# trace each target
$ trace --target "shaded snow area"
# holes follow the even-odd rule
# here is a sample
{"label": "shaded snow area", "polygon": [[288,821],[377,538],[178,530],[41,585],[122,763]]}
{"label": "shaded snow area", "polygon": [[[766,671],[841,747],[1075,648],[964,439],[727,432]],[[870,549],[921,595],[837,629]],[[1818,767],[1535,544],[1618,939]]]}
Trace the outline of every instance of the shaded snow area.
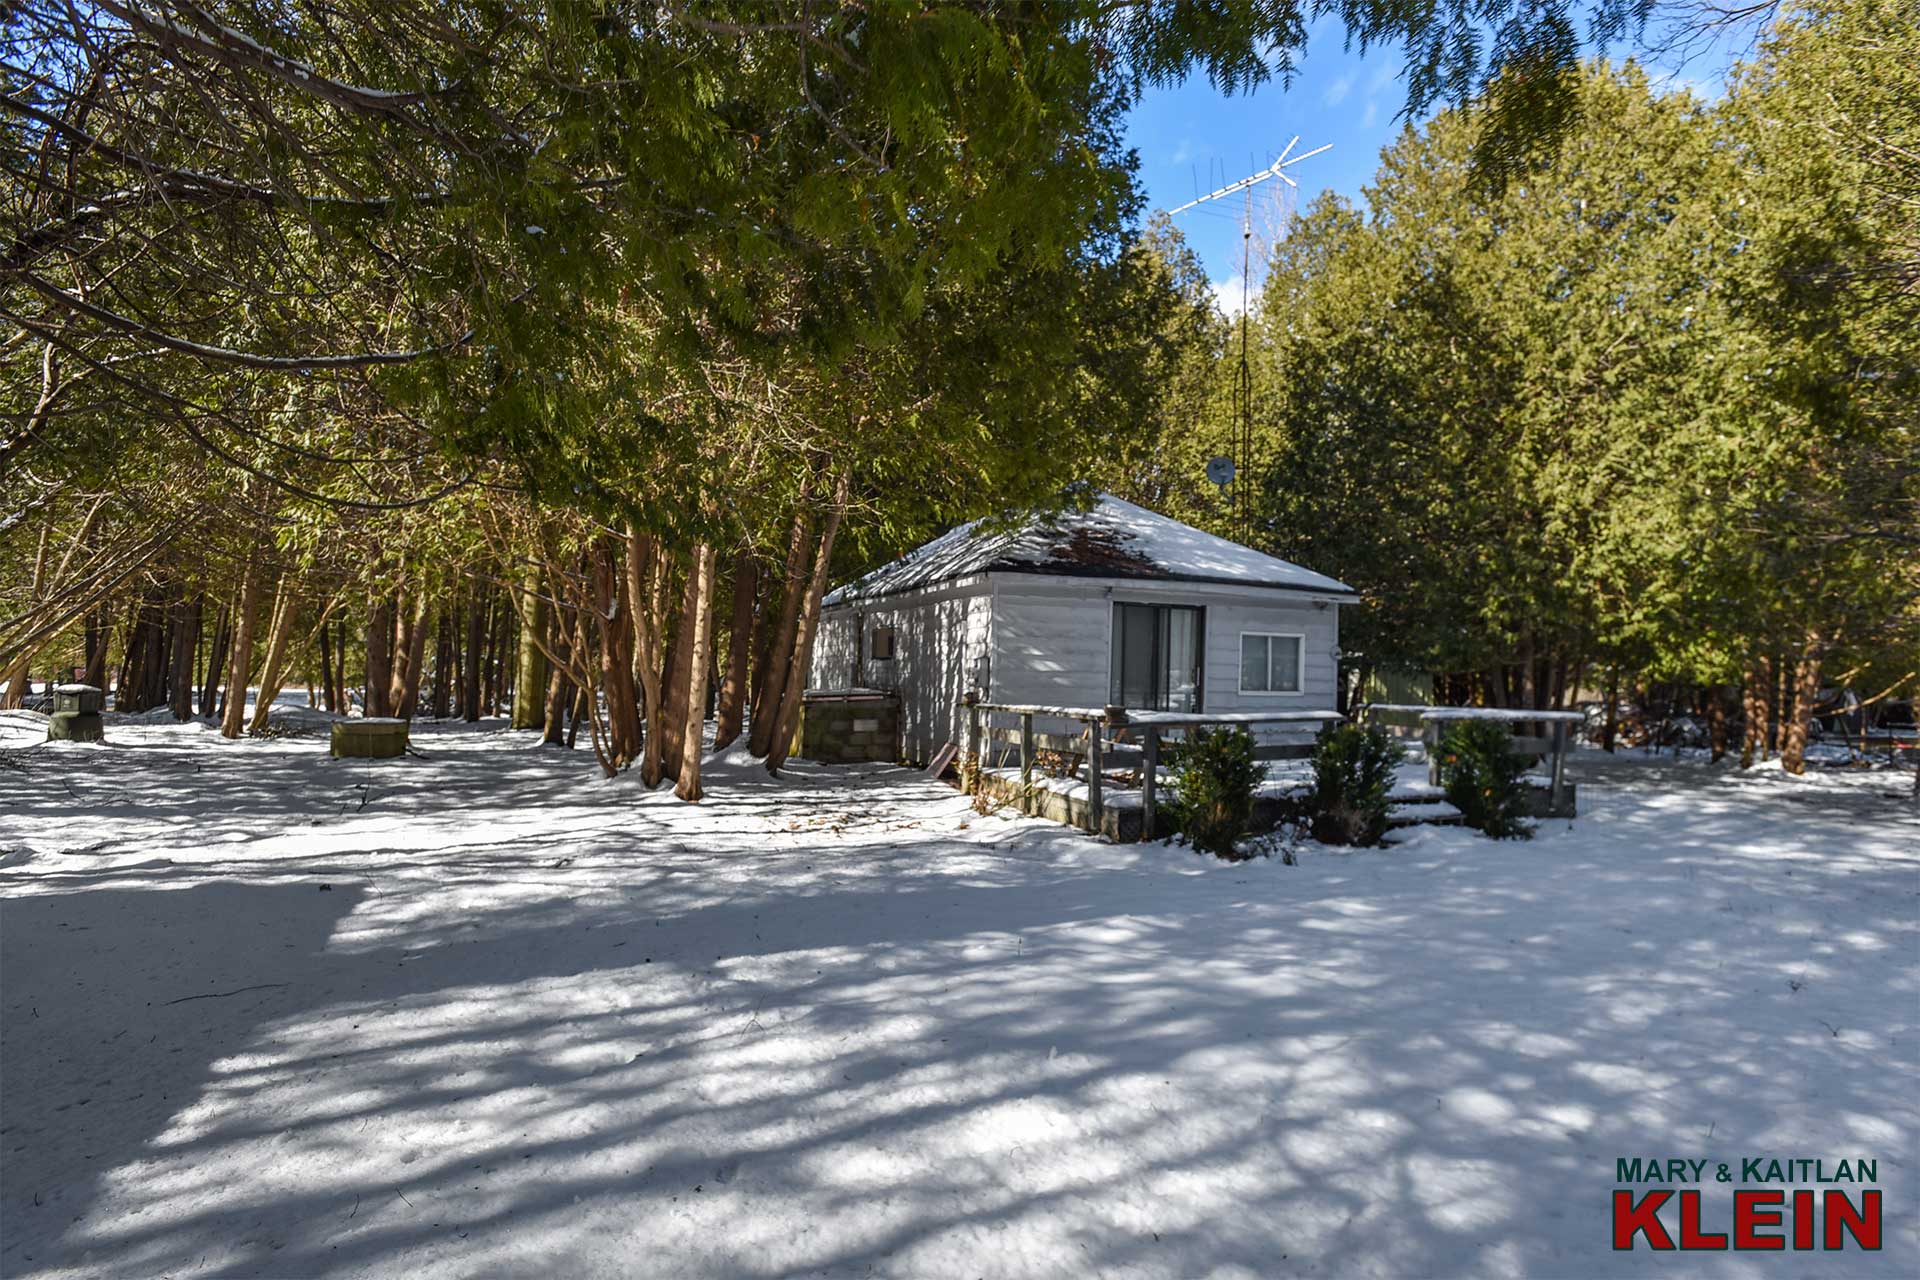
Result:
{"label": "shaded snow area", "polygon": [[[1039,820],[976,815],[953,791],[904,770],[799,768],[778,784],[739,760],[717,764],[699,808],[599,778],[587,751],[540,750],[497,726],[415,726],[416,757],[331,762],[319,736],[224,742],[204,727],[109,719],[107,745],[33,745],[45,721],[6,715],[0,741],[26,769],[0,768],[0,1270],[10,1276],[1281,1276],[1912,1275],[1916,1268],[1916,1134],[1920,1132],[1920,829],[1895,773],[1732,776],[1697,766],[1580,760],[1582,818],[1547,824],[1530,844],[1424,828],[1397,848],[1225,866],[1166,845],[1112,847]],[[1880,1254],[1614,1253],[1608,1227],[1616,1157],[1877,1159],[1888,1239]],[[1707,1227],[1726,1230],[1730,1205],[1714,1197]]]}

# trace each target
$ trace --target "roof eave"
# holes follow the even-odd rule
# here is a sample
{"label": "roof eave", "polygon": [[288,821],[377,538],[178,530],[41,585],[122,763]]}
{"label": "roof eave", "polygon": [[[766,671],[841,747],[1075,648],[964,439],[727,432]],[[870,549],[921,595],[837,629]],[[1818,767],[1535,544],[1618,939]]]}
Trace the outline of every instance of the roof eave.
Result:
{"label": "roof eave", "polygon": [[1342,602],[1357,601],[1360,593],[1343,584],[1324,585],[1253,580],[1242,577],[1164,573],[1119,574],[1090,567],[1077,569],[1070,566],[1031,566],[995,565],[981,571],[883,591],[840,596],[848,587],[841,588],[834,593],[838,598],[823,601],[823,607],[840,607],[935,591],[990,574],[1009,574],[1100,579],[1121,583],[1189,583],[1285,592],[1291,594],[1335,598]]}

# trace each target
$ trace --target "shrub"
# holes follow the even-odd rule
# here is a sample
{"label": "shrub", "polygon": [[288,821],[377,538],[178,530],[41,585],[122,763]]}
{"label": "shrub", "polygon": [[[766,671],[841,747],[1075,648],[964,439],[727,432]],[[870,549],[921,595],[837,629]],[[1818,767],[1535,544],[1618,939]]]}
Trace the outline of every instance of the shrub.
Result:
{"label": "shrub", "polygon": [[1495,838],[1529,838],[1533,827],[1525,821],[1525,788],[1521,780],[1529,762],[1513,751],[1511,735],[1503,722],[1484,720],[1462,720],[1447,731],[1440,743],[1440,774],[1448,802],[1460,810],[1467,825]]}
{"label": "shrub", "polygon": [[1265,767],[1254,758],[1254,739],[1243,727],[1190,730],[1188,741],[1172,754],[1172,795],[1164,808],[1173,824],[1195,848],[1232,861],[1243,857],[1236,845],[1250,829],[1256,787],[1265,779]]}
{"label": "shrub", "polygon": [[1341,724],[1328,726],[1319,736],[1312,759],[1314,785],[1306,800],[1304,815],[1314,839],[1324,843],[1367,846],[1379,844],[1387,828],[1388,795],[1393,786],[1395,767],[1405,755],[1403,749],[1380,727],[1364,728]]}

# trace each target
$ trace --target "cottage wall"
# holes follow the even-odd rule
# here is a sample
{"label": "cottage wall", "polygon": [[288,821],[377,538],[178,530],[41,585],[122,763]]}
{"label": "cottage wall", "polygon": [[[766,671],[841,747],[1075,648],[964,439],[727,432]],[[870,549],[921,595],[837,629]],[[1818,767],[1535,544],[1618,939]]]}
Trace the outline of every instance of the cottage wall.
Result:
{"label": "cottage wall", "polygon": [[[1200,606],[1205,610],[1204,711],[1221,713],[1328,709],[1336,704],[1338,607],[1283,592],[1198,583],[1140,583],[1084,578],[1008,574],[995,576],[992,702],[1103,708],[1110,695],[1112,604],[1153,603]],[[1239,689],[1241,633],[1250,631],[1304,636],[1302,689],[1299,694],[1246,693]]]}
{"label": "cottage wall", "polygon": [[[1116,602],[1192,604],[1206,609],[1204,711],[1220,713],[1326,709],[1336,705],[1338,606],[1267,589],[1197,583],[1141,582],[1031,574],[993,574],[937,590],[825,609],[811,667],[811,687],[823,689],[874,688],[900,694],[903,756],[923,764],[945,743],[964,738],[963,695],[976,688],[991,702],[1102,708],[1109,698],[1112,605]],[[1240,637],[1243,630],[1303,635],[1303,691],[1295,696],[1242,692],[1239,688]],[[895,627],[895,657],[890,661],[870,657],[873,628]],[[1078,728],[1062,721],[1035,723],[1042,732]]]}
{"label": "cottage wall", "polygon": [[[824,689],[871,688],[898,692],[901,703],[901,752],[910,763],[923,764],[947,741],[959,741],[965,729],[959,706],[968,688],[986,689],[991,678],[990,641],[993,619],[989,586],[983,578],[944,589],[824,610],[811,668],[811,686]],[[890,660],[872,659],[870,638],[875,627],[895,628],[895,656]]]}

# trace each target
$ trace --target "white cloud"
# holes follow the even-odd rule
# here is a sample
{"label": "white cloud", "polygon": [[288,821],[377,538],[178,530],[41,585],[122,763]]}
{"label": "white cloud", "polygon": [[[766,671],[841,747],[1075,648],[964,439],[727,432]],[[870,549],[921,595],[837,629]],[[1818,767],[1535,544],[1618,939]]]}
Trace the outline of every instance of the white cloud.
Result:
{"label": "white cloud", "polygon": [[1235,273],[1223,280],[1211,280],[1209,283],[1217,304],[1229,318],[1236,318],[1242,313],[1244,301],[1243,296],[1245,281],[1241,273]]}
{"label": "white cloud", "polygon": [[1378,105],[1376,101],[1370,99],[1365,106],[1360,123],[1362,129],[1372,128],[1378,119]]}
{"label": "white cloud", "polygon": [[1169,162],[1176,165],[1189,163],[1195,154],[1190,139],[1183,138],[1173,153]]}
{"label": "white cloud", "polygon": [[1370,94],[1377,94],[1386,88],[1398,75],[1401,65],[1396,61],[1389,59],[1376,68],[1368,83],[1367,90]]}
{"label": "white cloud", "polygon": [[1346,99],[1352,89],[1355,76],[1350,73],[1337,78],[1327,89],[1324,95],[1325,104],[1329,106],[1336,106]]}

